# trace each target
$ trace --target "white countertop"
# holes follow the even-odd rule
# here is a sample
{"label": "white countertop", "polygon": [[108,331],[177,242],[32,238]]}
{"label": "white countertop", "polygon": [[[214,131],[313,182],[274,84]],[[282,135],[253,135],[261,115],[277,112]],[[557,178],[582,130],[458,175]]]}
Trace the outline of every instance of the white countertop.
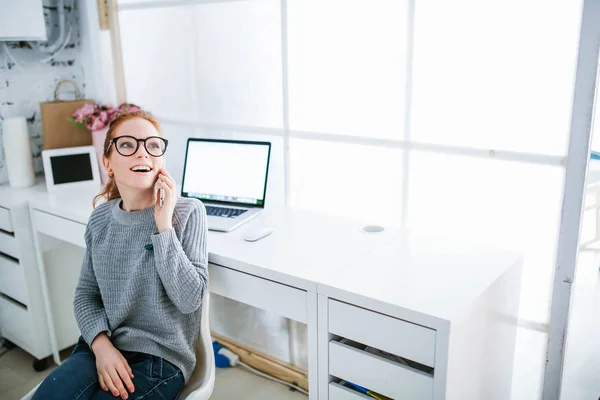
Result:
{"label": "white countertop", "polygon": [[9,186],[8,183],[0,185],[0,207],[12,208],[29,200],[38,196],[47,194],[46,188],[43,176],[36,176],[36,185],[25,188],[16,189]]}
{"label": "white countertop", "polygon": [[[351,220],[299,209],[282,208],[267,209],[259,216],[229,233],[210,232],[208,244],[211,262],[234,267],[243,271],[267,277],[294,286],[308,290],[316,291],[316,284],[326,278],[327,272],[347,264],[387,244],[392,243],[399,234],[398,230],[389,230],[379,234],[367,234],[360,231],[362,224]],[[256,242],[247,242],[242,238],[249,232],[261,227],[269,227],[275,229],[272,234]]]}
{"label": "white countertop", "polygon": [[[494,282],[510,268],[521,262],[521,257],[513,253],[473,246],[456,239],[436,239],[387,227],[383,233],[367,234],[360,231],[362,224],[355,221],[314,212],[288,208],[267,208],[261,215],[229,233],[210,231],[208,240],[209,258],[211,262],[306,290],[322,292],[333,297],[394,315],[401,315],[406,312],[447,321],[457,318]],[[92,200],[97,191],[88,190],[48,193],[43,183],[31,188],[15,190],[0,184],[0,205],[27,198],[33,208],[86,225],[93,208]],[[256,242],[242,240],[247,232],[263,226],[274,228],[274,233]]]}
{"label": "white countertop", "polygon": [[[392,244],[386,245],[330,274],[328,282],[322,282],[323,286],[319,291],[335,298],[372,309],[387,310],[389,314],[398,316],[406,312],[411,313],[411,320],[418,320],[413,313],[419,313],[425,316],[430,316],[446,321],[455,321],[465,314],[476,299],[512,266],[519,266],[522,261],[520,254],[468,245],[456,239],[429,237],[413,233],[406,233],[404,237]],[[404,310],[397,310],[398,306]]]}
{"label": "white countertop", "polygon": [[[208,245],[211,262],[232,267],[248,273],[255,274],[306,290],[316,291],[316,282],[320,281],[324,271],[323,266],[339,267],[393,240],[398,233],[392,230],[378,234],[365,234],[359,230],[363,226],[355,221],[314,212],[279,207],[268,208],[257,217],[228,233],[209,231]],[[21,189],[25,191],[30,203],[33,208],[80,223],[86,224],[93,210],[92,199],[100,190],[73,190],[48,193],[42,184],[35,188]],[[272,234],[256,242],[247,242],[243,238],[249,231],[266,226],[275,229]],[[4,186],[0,186],[0,196],[3,192]]]}

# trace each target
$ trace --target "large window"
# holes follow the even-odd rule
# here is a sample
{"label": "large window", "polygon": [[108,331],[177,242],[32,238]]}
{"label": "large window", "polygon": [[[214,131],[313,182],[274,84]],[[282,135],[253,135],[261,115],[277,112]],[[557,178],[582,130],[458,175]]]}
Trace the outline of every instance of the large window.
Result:
{"label": "large window", "polygon": [[227,137],[269,140],[274,143],[267,202],[311,209],[375,223],[401,226],[438,235],[453,235],[519,251],[525,256],[520,315],[522,327],[517,340],[516,371],[530,378],[514,380],[514,399],[538,397],[543,371],[551,284],[554,271],[581,9],[580,1],[511,0],[499,2],[472,0],[346,0],[148,1],[120,0],[119,19],[128,100],[150,109],[163,121],[172,144],[167,162],[175,177],[180,177],[186,136]]}

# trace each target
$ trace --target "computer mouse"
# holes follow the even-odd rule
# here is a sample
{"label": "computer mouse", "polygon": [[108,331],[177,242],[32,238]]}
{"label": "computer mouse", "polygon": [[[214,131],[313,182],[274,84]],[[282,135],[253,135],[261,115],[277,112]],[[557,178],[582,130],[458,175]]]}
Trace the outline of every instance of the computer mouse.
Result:
{"label": "computer mouse", "polygon": [[251,242],[253,242],[261,239],[269,235],[274,231],[272,228],[264,227],[253,231],[249,232],[244,236],[244,240]]}

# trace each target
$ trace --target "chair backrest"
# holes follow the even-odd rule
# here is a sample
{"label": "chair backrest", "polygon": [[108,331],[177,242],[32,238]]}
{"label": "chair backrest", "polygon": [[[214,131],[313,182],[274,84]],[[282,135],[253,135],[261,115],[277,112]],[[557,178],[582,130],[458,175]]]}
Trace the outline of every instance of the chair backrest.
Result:
{"label": "chair backrest", "polygon": [[215,361],[209,321],[209,310],[210,300],[209,289],[206,287],[201,308],[201,319],[200,334],[196,346],[196,366],[191,377],[180,395],[180,400],[208,400],[213,391],[215,378]]}

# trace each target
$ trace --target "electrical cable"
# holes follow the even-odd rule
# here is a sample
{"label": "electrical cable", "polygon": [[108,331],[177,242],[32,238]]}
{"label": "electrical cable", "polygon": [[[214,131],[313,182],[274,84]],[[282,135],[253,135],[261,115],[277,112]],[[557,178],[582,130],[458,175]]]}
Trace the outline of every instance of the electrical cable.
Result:
{"label": "electrical cable", "polygon": [[216,342],[213,342],[213,347],[215,354],[217,366],[221,365],[225,366],[224,360],[220,360],[223,356],[229,361],[228,366],[234,367],[239,364],[247,369],[252,373],[265,378],[282,384],[294,389],[303,394],[308,395],[308,391],[307,391],[300,387],[279,379],[264,373],[252,367],[241,361],[240,362],[239,356],[228,349],[222,346]]}
{"label": "electrical cable", "polygon": [[59,43],[60,43],[64,37],[65,27],[65,19],[64,0],[57,0],[56,10],[57,10],[59,18],[58,29],[58,34],[55,41],[50,44],[44,43],[43,45],[41,41],[33,42],[28,42],[31,47],[39,51],[46,53],[54,53],[61,47]]}

